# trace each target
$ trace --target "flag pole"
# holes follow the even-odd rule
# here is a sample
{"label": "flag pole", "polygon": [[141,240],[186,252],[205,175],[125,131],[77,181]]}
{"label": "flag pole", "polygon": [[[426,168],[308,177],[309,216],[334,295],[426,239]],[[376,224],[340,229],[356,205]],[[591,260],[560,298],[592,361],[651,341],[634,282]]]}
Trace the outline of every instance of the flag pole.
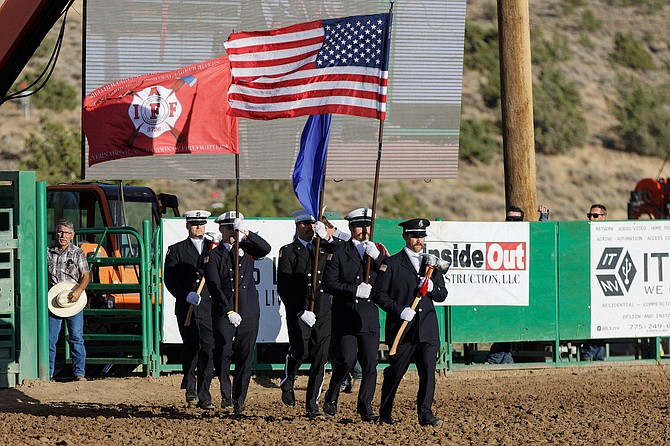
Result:
{"label": "flag pole", "polygon": [[[235,257],[234,280],[234,311],[238,313],[239,305],[239,230],[235,230]],[[239,218],[239,209],[240,187],[239,160],[239,153],[235,153],[235,167],[236,185],[235,208],[235,214],[236,218]]]}
{"label": "flag pole", "polygon": [[[369,239],[372,243],[374,232],[374,227],[376,218],[376,214],[378,191],[380,175],[381,158],[383,145],[383,132],[385,119],[380,119],[378,134],[378,147],[375,171],[375,176],[373,188],[373,192],[371,224]],[[364,281],[366,284],[369,283],[369,279],[371,268],[371,257],[367,257]],[[393,13],[394,0],[390,0],[389,14]]]}
{"label": "flag pole", "polygon": [[[373,190],[371,225],[369,239],[372,243],[374,232],[374,228],[376,217],[376,213],[378,192],[382,151],[383,143],[383,138],[384,120],[380,120],[379,126],[378,147]],[[369,281],[372,260],[370,256],[367,257],[364,281],[367,285]]]}
{"label": "flag pole", "polygon": [[[317,235],[315,246],[314,261],[312,273],[312,290],[310,304],[310,311],[314,312],[315,302],[318,290],[318,274],[319,270],[318,267],[321,238]],[[325,184],[327,161],[327,157],[324,161],[323,173],[319,197],[319,202],[317,222],[321,221],[323,214],[323,202],[325,190]]]}

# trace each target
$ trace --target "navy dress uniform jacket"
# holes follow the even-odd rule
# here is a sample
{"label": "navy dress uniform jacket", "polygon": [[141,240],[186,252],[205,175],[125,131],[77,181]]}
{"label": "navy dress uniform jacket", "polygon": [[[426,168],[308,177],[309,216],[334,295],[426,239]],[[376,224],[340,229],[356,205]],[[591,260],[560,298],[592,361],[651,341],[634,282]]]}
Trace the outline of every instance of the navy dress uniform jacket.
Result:
{"label": "navy dress uniform jacket", "polygon": [[[304,311],[310,309],[313,267],[313,254],[296,239],[291,243],[284,246],[280,249],[278,263],[277,290],[282,302],[285,306],[287,317],[297,317]],[[321,241],[319,254],[317,279],[318,292],[315,299],[314,312],[317,318],[330,317],[332,296],[324,292],[322,284],[324,271],[328,257],[333,248],[341,241],[336,238],[334,244]]]}
{"label": "navy dress uniform jacket", "polygon": [[[165,258],[164,277],[165,286],[176,299],[175,314],[179,315],[187,312],[190,305],[186,300],[188,293],[197,289],[199,279],[203,277],[203,263],[212,243],[206,239],[203,244],[203,250],[200,255],[192,241],[188,238],[169,247]],[[211,298],[206,286],[201,293],[201,304],[194,308],[194,317],[209,317],[211,309]]]}
{"label": "navy dress uniform jacket", "polygon": [[[222,241],[205,260],[205,276],[208,288],[212,298],[212,316],[225,317],[229,312],[234,311],[234,275],[235,257],[234,246],[229,252]],[[253,276],[254,260],[265,257],[271,250],[270,246],[262,237],[250,231],[246,238],[240,241],[240,248],[245,254],[240,255],[238,305],[237,313],[242,317],[242,322],[255,320],[257,322],[260,316],[260,310],[257,292]]]}
{"label": "navy dress uniform jacket", "polygon": [[[332,316],[334,321],[333,334],[354,334],[368,332],[374,332],[379,333],[380,325],[378,307],[369,299],[360,299],[356,297],[357,286],[364,281],[368,255],[361,258],[355,245],[351,240],[338,246],[334,251],[325,268],[324,288],[333,295]],[[368,283],[374,285],[379,268],[387,257],[380,254],[376,260],[371,259],[370,277]]]}
{"label": "navy dress uniform jacket", "polygon": [[[381,268],[372,290],[372,298],[376,304],[386,312],[385,340],[388,345],[392,344],[399,329],[403,322],[400,315],[404,308],[410,307],[418,291],[418,283],[425,274],[425,260],[422,263],[418,274],[404,250],[386,259],[385,264]],[[448,297],[443,275],[435,271],[431,277],[434,285],[434,289],[421,299],[416,309],[416,315],[408,326],[402,339],[414,339],[421,342],[439,340],[439,331],[436,313],[433,301],[442,302]]]}

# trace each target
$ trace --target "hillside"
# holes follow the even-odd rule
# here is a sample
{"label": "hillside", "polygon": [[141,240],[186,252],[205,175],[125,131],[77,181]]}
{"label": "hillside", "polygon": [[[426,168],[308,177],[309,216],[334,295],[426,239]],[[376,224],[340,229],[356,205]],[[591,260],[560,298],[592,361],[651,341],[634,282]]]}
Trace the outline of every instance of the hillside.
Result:
{"label": "hillside", "polygon": [[[611,6],[625,2],[610,0],[595,0],[590,2],[570,1],[578,6],[571,12],[566,12],[563,0],[544,0],[530,3],[531,25],[534,31],[540,29],[545,37],[559,36],[568,42],[571,58],[560,63],[560,69],[567,78],[576,83],[582,98],[582,111],[588,123],[588,145],[564,155],[537,155],[537,202],[548,204],[553,220],[584,219],[587,208],[593,202],[602,202],[608,206],[612,218],[625,219],[629,194],[639,179],[658,175],[663,159],[635,155],[603,147],[611,139],[610,127],[616,123],[610,109],[616,98],[616,74],[625,70],[612,64],[608,59],[616,32],[626,32],[648,41],[657,69],[644,74],[644,81],[656,85],[669,85],[670,45],[670,7],[666,6],[653,14],[648,14],[644,6]],[[400,191],[407,191],[427,212],[427,217],[466,221],[500,220],[504,212],[504,185],[502,157],[500,151],[491,164],[463,163],[459,166],[459,179],[453,180],[382,182],[380,189],[380,204]],[[79,111],[72,111],[53,116],[46,111],[33,109],[29,118],[25,118],[20,103],[9,103],[0,108],[0,157],[4,169],[16,169],[19,161],[24,155],[22,145],[24,137],[36,129],[40,116],[46,115],[71,125],[79,125]],[[233,205],[230,188],[224,190],[222,182],[208,181],[196,183],[166,179],[149,183],[159,191],[179,193],[182,209],[207,206],[225,196],[226,207]],[[65,42],[54,76],[67,80],[79,88],[81,80],[81,0],[69,14]],[[371,205],[372,181],[345,181],[338,183],[328,181],[325,202],[330,210],[344,212],[354,207]],[[464,73],[463,98],[463,117],[488,117],[492,122],[500,118],[484,106],[480,93],[481,74],[467,69]],[[495,26],[495,0],[468,0],[468,20],[483,27]],[[585,9],[590,9],[602,26],[590,34],[591,47],[581,45],[577,25]],[[405,206],[400,205],[397,209],[389,209],[382,217],[412,217],[404,213]],[[670,176],[667,167],[659,176]],[[221,196],[214,201],[213,193]]]}

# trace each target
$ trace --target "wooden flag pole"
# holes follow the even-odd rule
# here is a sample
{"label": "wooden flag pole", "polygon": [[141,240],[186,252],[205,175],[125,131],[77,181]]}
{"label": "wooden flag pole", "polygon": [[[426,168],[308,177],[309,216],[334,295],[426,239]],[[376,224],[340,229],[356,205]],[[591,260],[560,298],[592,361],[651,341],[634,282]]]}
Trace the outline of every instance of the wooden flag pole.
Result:
{"label": "wooden flag pole", "polygon": [[[315,250],[314,255],[314,262],[312,272],[312,290],[310,304],[310,311],[314,312],[315,302],[318,290],[319,257],[321,238],[317,235],[314,247]],[[327,165],[327,157],[324,161],[323,173],[321,186],[319,194],[319,201],[317,221],[321,221],[323,214],[323,203],[325,188],[326,169]]]}
{"label": "wooden flag pole", "polygon": [[[382,149],[383,145],[383,140],[384,120],[380,118],[378,136],[378,148],[375,171],[375,176],[373,190],[371,225],[369,239],[372,243],[374,232],[374,226],[376,218],[376,213],[378,192],[380,173]],[[368,255],[366,264],[364,282],[369,284],[369,280],[371,268],[371,262],[372,260]],[[390,0],[389,15],[393,12],[394,1]]]}
{"label": "wooden flag pole", "polygon": [[[235,243],[234,247],[235,251],[234,284],[234,311],[238,313],[239,305],[239,238],[239,231],[235,231]],[[239,161],[239,153],[235,153],[235,166],[236,186],[235,209],[236,218],[239,218],[239,208],[240,186]]]}
{"label": "wooden flag pole", "polygon": [[[378,192],[380,172],[383,138],[384,120],[380,120],[379,126],[378,147],[373,190],[372,213],[369,240],[372,241],[374,232],[374,227],[376,216],[376,212]],[[364,282],[369,284],[369,279],[372,259],[368,255],[366,264]]]}

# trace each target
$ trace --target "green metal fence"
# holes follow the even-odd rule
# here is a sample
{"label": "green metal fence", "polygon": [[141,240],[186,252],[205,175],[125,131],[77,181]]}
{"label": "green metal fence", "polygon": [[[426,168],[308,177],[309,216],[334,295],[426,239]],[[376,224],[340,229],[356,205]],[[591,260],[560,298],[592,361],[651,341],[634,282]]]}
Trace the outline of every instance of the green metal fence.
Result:
{"label": "green metal fence", "polygon": [[38,284],[36,279],[39,253],[45,253],[45,249],[38,249],[36,236],[40,229],[36,216],[36,186],[34,172],[0,172],[0,387],[12,387],[26,379],[35,379],[38,375],[38,340],[46,334],[38,328]]}
{"label": "green metal fence", "polygon": [[[141,366],[145,375],[156,374],[155,340],[157,336],[154,318],[155,304],[151,297],[150,272],[150,249],[144,242],[151,233],[149,221],[144,221],[144,238],[132,227],[76,229],[77,238],[85,238],[90,235],[97,236],[98,244],[88,259],[93,279],[87,288],[91,305],[83,311],[86,327],[84,338],[87,351],[86,364],[125,364]],[[102,283],[94,279],[100,275],[99,270],[104,267],[121,268],[131,267],[137,271],[138,283]],[[124,241],[131,249],[125,249],[129,255],[115,256],[102,256],[98,255],[101,248],[112,236]],[[113,297],[124,293],[135,293],[139,295],[138,308],[104,308],[104,302],[114,302]],[[68,347],[66,343],[66,360],[70,359]]]}
{"label": "green metal fence", "polygon": [[[437,307],[443,346],[440,356],[440,367],[451,368],[464,366],[458,354],[459,346],[502,341],[524,344],[537,343],[549,350],[538,353],[545,367],[564,364],[560,351],[568,341],[588,340],[590,335],[590,234],[588,221],[530,223],[530,285],[528,306],[469,306]],[[46,249],[47,245],[46,210],[46,184],[35,180],[34,172],[0,172],[0,387],[13,387],[25,379],[48,379],[48,326]],[[110,237],[125,237],[135,249],[121,256],[98,257],[94,252],[89,260],[93,270],[106,267],[131,267],[137,270],[138,283],[91,283],[86,291],[93,297],[132,292],[139,294],[138,306],[134,308],[113,308],[90,306],[84,313],[88,329],[85,335],[89,364],[121,364],[141,369],[143,374],[156,376],[162,372],[179,370],[180,364],[168,364],[161,340],[163,336],[162,251],[160,226],[152,231],[150,221],[144,221],[141,233],[132,228],[77,229],[78,237],[89,237],[99,243]],[[612,342],[633,342],[638,348],[631,359],[663,362],[670,359],[661,353],[661,338],[627,340],[612,340]],[[392,254],[404,246],[396,220],[378,220],[375,229],[375,239],[385,244]],[[255,369],[279,369],[283,365],[256,362]],[[94,325],[104,330],[90,330]],[[69,358],[66,344],[64,353]]]}

